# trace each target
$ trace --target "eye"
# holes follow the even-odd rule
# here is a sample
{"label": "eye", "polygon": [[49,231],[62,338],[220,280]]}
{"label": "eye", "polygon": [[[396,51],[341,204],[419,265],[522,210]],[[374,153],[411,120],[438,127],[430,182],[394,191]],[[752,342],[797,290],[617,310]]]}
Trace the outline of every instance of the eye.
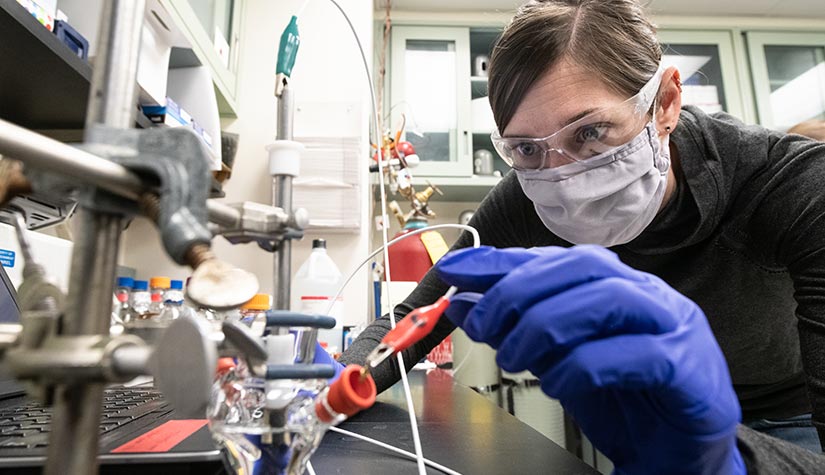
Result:
{"label": "eye", "polygon": [[533,158],[541,151],[538,145],[532,142],[522,142],[516,145],[515,145],[514,149],[518,155],[519,155],[523,158]]}
{"label": "eye", "polygon": [[576,132],[575,137],[577,143],[582,144],[589,142],[600,141],[604,141],[610,128],[609,124],[603,123],[597,123],[580,127]]}

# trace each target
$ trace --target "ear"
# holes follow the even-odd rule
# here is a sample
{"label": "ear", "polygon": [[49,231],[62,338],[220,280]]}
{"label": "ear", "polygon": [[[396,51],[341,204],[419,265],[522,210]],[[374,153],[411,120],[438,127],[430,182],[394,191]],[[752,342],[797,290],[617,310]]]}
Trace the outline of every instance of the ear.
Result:
{"label": "ear", "polygon": [[660,137],[671,133],[677,125],[681,108],[681,87],[680,74],[677,68],[672,66],[665,70],[662,77],[662,82],[659,90],[657,107],[656,112],[656,128]]}

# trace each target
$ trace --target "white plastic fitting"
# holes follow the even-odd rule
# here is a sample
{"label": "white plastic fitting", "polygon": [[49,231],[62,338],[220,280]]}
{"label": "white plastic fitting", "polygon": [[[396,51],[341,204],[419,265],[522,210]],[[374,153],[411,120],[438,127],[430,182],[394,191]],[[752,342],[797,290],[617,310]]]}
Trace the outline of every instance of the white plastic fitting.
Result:
{"label": "white plastic fitting", "polygon": [[270,175],[275,176],[286,175],[294,177],[299,176],[300,168],[300,160],[301,152],[305,151],[305,146],[299,142],[287,140],[279,140],[266,147],[269,158],[269,167]]}

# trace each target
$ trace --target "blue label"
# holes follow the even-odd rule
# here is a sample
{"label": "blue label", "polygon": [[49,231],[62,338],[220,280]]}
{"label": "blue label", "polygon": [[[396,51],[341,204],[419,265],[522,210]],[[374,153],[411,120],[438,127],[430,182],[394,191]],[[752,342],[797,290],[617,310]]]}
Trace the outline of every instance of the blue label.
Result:
{"label": "blue label", "polygon": [[3,267],[8,268],[14,267],[15,261],[15,252],[3,249],[0,249],[0,263]]}

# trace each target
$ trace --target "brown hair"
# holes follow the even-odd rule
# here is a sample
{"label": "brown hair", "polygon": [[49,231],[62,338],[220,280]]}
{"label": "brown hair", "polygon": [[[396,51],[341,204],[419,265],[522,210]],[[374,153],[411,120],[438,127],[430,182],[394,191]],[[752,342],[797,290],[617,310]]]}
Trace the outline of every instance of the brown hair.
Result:
{"label": "brown hair", "polygon": [[498,130],[503,132],[529,89],[549,68],[565,57],[598,77],[612,90],[627,97],[635,95],[657,70],[662,54],[661,47],[655,33],[655,26],[647,19],[641,6],[634,0],[533,0],[520,7],[513,19],[503,32],[493,51],[489,73],[489,98]]}

